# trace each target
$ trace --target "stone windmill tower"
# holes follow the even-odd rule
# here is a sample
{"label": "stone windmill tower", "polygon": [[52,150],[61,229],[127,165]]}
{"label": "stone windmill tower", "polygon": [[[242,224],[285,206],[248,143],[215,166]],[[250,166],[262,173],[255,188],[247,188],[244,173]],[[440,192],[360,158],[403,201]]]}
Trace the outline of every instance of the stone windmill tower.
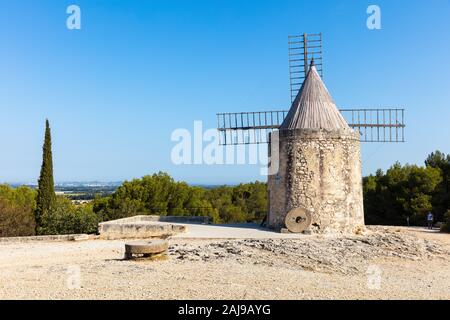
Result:
{"label": "stone windmill tower", "polygon": [[404,142],[404,109],[392,108],[362,109],[338,109],[322,80],[322,34],[309,35],[289,36],[289,57],[291,105],[290,110],[228,113],[217,113],[220,144],[225,145],[258,144],[269,143],[269,169],[268,182],[269,204],[266,222],[269,227],[278,230],[286,229],[292,232],[302,232],[307,230],[319,233],[338,232],[342,233],[353,232],[364,226],[360,142]]}
{"label": "stone windmill tower", "polygon": [[326,232],[330,231],[351,232],[364,225],[360,147],[360,133],[350,128],[346,121],[340,113],[317,71],[312,60],[307,76],[287,115],[278,130],[279,162],[278,173],[268,176],[269,204],[268,225],[275,229],[282,229],[285,225],[292,231],[302,231],[309,227],[315,232]]}

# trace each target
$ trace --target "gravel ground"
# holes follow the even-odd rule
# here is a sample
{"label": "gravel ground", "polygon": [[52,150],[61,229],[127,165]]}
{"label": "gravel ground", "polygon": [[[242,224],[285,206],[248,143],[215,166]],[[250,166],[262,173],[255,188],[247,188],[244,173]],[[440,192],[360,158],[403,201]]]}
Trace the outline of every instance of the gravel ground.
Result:
{"label": "gravel ground", "polygon": [[82,242],[24,243],[0,244],[0,299],[262,299],[450,299],[450,234],[430,233],[421,229],[385,227],[373,227],[363,235],[340,238],[335,237],[307,236],[301,239],[265,239],[203,240],[171,239],[169,259],[154,261],[145,260],[133,261],[123,261],[124,242],[95,240]]}

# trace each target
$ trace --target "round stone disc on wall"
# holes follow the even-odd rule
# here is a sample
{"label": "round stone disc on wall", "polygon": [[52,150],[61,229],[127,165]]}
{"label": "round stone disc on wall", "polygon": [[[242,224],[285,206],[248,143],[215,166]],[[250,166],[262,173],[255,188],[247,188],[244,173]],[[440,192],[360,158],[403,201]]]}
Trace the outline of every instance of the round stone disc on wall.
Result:
{"label": "round stone disc on wall", "polygon": [[293,233],[300,233],[304,231],[310,226],[312,218],[310,212],[307,210],[303,208],[295,208],[290,211],[286,216],[285,220],[285,224],[288,230]]}

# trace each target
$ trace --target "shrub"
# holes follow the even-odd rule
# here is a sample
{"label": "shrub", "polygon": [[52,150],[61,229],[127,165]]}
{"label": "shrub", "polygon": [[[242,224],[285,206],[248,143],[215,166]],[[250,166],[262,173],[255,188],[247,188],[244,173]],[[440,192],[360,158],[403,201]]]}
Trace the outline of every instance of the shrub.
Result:
{"label": "shrub", "polygon": [[441,231],[446,232],[450,232],[450,208],[444,215],[444,223],[441,228]]}
{"label": "shrub", "polygon": [[36,192],[30,188],[26,187],[22,187],[15,189],[5,185],[0,185],[0,237],[29,236],[35,235],[35,221],[34,216]]}
{"label": "shrub", "polygon": [[85,233],[96,233],[99,220],[97,216],[93,211],[91,204],[77,206],[73,204],[66,197],[58,197],[55,204],[42,216],[42,224],[38,229],[38,233],[42,235],[74,234]]}

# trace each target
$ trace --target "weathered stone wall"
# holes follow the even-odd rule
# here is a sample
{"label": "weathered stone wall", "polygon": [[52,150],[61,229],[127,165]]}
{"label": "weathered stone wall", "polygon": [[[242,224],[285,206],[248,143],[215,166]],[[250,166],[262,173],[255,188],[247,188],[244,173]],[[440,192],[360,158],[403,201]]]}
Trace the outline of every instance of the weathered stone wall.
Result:
{"label": "weathered stone wall", "polygon": [[[284,218],[291,209],[298,207],[303,207],[311,211],[312,215],[311,231],[321,233],[336,232],[353,232],[364,225],[362,185],[359,133],[349,130],[342,130],[328,131],[322,129],[280,130],[279,132],[279,173],[269,176],[268,183],[270,204],[268,222],[269,226],[275,229],[284,228]],[[271,146],[272,151],[277,149]]]}
{"label": "weathered stone wall", "polygon": [[99,223],[98,231],[100,239],[106,239],[110,240],[115,239],[132,239],[170,236],[187,231],[187,226],[174,223],[209,223],[209,217],[171,216],[143,215],[138,216],[130,217],[116,220]]}

